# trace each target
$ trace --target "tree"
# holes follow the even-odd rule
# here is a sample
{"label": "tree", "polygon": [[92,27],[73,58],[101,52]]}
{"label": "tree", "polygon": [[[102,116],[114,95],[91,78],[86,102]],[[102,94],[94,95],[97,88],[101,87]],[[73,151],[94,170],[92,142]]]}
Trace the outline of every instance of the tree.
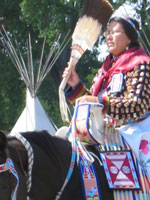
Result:
{"label": "tree", "polygon": [[150,41],[148,35],[149,37],[150,27],[150,4],[149,0],[144,0],[139,3],[135,1],[132,2],[136,5],[138,6],[135,6],[135,9],[137,13],[141,18],[141,33],[142,43],[148,54],[150,55]]}
{"label": "tree", "polygon": [[[0,116],[0,128],[6,131],[9,131],[14,124],[15,121],[19,115],[19,113],[23,106],[24,101],[23,96],[24,91],[22,86],[23,86],[22,82],[19,77],[19,76],[10,60],[10,59],[6,52],[1,43],[0,44],[1,49],[0,54],[0,72],[1,70],[0,77],[0,109],[1,107]],[[19,20],[20,12],[20,8],[18,2],[14,0],[15,1],[7,1],[1,0],[0,3],[0,24],[5,26],[7,30],[9,30],[11,34],[12,32],[16,34],[18,38],[22,38],[21,35],[26,32],[25,30],[27,27],[24,23]],[[0,30],[2,30],[1,26]]]}
{"label": "tree", "polygon": [[[59,41],[58,46],[61,44],[65,36],[70,29],[70,37],[72,33],[81,13],[84,0],[56,0],[58,1],[50,0],[23,0],[20,2],[17,0],[0,0],[0,24],[3,24],[9,33],[13,44],[16,37],[23,55],[26,56],[26,41],[29,32],[31,34],[32,42],[33,56],[35,63],[39,63],[39,57],[41,52],[43,37],[46,36],[47,42],[45,52],[45,58],[55,38],[59,33],[61,37]],[[0,106],[1,110],[0,114],[1,128],[7,131],[11,130],[11,129],[24,107],[25,101],[25,86],[7,54],[2,45],[1,44],[0,59]],[[38,96],[45,108],[47,112],[58,127],[64,124],[63,123],[60,117],[58,102],[58,88],[61,81],[61,75],[69,59],[70,55],[71,39],[70,42],[61,54],[53,68],[42,84],[38,94]],[[77,70],[79,73],[82,80],[89,86],[95,73],[100,66],[100,63],[97,58],[98,54],[102,52],[97,46],[102,43],[103,39],[102,36],[91,52],[87,51],[80,60],[77,66]],[[142,26],[143,29],[142,36],[148,47],[148,42],[144,36],[144,32],[147,36],[150,30],[149,22],[150,18],[148,13],[150,8],[148,0],[144,0],[135,8],[137,13],[141,16]],[[134,0],[127,1],[123,0],[114,2],[110,1],[113,5],[115,10],[125,2],[131,3],[134,5],[138,2]]]}

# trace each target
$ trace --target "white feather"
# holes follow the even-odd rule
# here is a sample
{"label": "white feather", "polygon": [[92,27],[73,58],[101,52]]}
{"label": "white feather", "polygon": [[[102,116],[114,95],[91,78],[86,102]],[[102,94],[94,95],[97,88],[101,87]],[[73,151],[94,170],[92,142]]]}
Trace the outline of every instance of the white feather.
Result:
{"label": "white feather", "polygon": [[[76,45],[80,46],[83,50],[84,53],[87,49],[90,51],[101,33],[102,25],[92,18],[85,15],[79,19],[76,25],[74,32],[72,36],[72,46],[75,45]],[[72,69],[77,63],[82,55],[82,53],[76,49],[72,49],[71,53],[71,57],[69,63],[69,71],[68,76],[64,79],[62,81],[59,88],[59,103],[62,120],[65,121],[69,122],[69,115],[70,111],[65,98],[64,89],[66,85]]]}
{"label": "white feather", "polygon": [[98,21],[93,19],[92,17],[87,17],[85,14],[83,17],[79,19],[75,28],[74,32],[72,36],[72,40],[73,40],[72,44],[79,44],[85,51],[86,49],[91,50],[93,46],[97,40],[101,32],[102,26]]}

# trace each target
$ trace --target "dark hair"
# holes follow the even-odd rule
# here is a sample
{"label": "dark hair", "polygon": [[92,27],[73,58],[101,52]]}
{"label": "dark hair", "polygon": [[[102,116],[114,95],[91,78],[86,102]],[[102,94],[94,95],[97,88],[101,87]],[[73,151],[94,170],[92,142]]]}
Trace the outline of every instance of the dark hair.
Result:
{"label": "dark hair", "polygon": [[[129,43],[129,48],[135,46],[139,47],[140,46],[139,41],[139,34],[138,36],[139,30],[139,23],[134,19],[130,18],[126,18],[124,19],[123,17],[113,17],[115,18],[111,18],[109,22],[110,23],[111,21],[115,21],[121,23],[126,34],[131,41],[130,45]],[[125,19],[128,19],[130,22],[129,22]],[[134,23],[134,28],[133,26]],[[131,24],[132,22],[132,26]]]}

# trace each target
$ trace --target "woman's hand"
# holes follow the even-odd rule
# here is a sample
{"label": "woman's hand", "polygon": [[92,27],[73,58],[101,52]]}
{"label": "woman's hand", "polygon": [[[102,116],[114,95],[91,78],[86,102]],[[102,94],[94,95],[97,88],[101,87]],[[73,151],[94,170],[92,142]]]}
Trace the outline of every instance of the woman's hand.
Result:
{"label": "woman's hand", "polygon": [[[73,89],[74,89],[76,85],[80,82],[80,79],[75,69],[75,67],[73,67],[71,71],[71,73],[67,82],[67,84],[71,86],[72,88]],[[69,67],[66,67],[62,75],[63,78],[66,78],[69,72]],[[69,63],[68,64],[69,66]]]}
{"label": "woman's hand", "polygon": [[98,98],[99,97],[89,95],[85,95],[81,97],[80,97],[77,99],[78,103],[83,103],[88,102],[95,103],[99,103]]}

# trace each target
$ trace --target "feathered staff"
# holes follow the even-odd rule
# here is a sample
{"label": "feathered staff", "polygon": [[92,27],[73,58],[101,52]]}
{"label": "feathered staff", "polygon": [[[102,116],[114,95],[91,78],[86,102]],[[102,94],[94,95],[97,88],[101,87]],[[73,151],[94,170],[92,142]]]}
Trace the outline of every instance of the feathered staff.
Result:
{"label": "feathered staff", "polygon": [[113,8],[111,4],[106,0],[85,0],[84,6],[83,7],[82,14],[77,23],[74,30],[72,37],[72,47],[70,59],[68,69],[69,67],[69,72],[67,77],[63,79],[59,87],[59,103],[61,115],[63,121],[68,121],[69,123],[69,118],[68,114],[70,111],[65,98],[64,89],[66,85],[71,72],[72,68],[75,67],[80,58],[84,53],[87,50],[91,50],[93,46],[102,32],[103,28],[107,23],[109,19],[113,12]]}

